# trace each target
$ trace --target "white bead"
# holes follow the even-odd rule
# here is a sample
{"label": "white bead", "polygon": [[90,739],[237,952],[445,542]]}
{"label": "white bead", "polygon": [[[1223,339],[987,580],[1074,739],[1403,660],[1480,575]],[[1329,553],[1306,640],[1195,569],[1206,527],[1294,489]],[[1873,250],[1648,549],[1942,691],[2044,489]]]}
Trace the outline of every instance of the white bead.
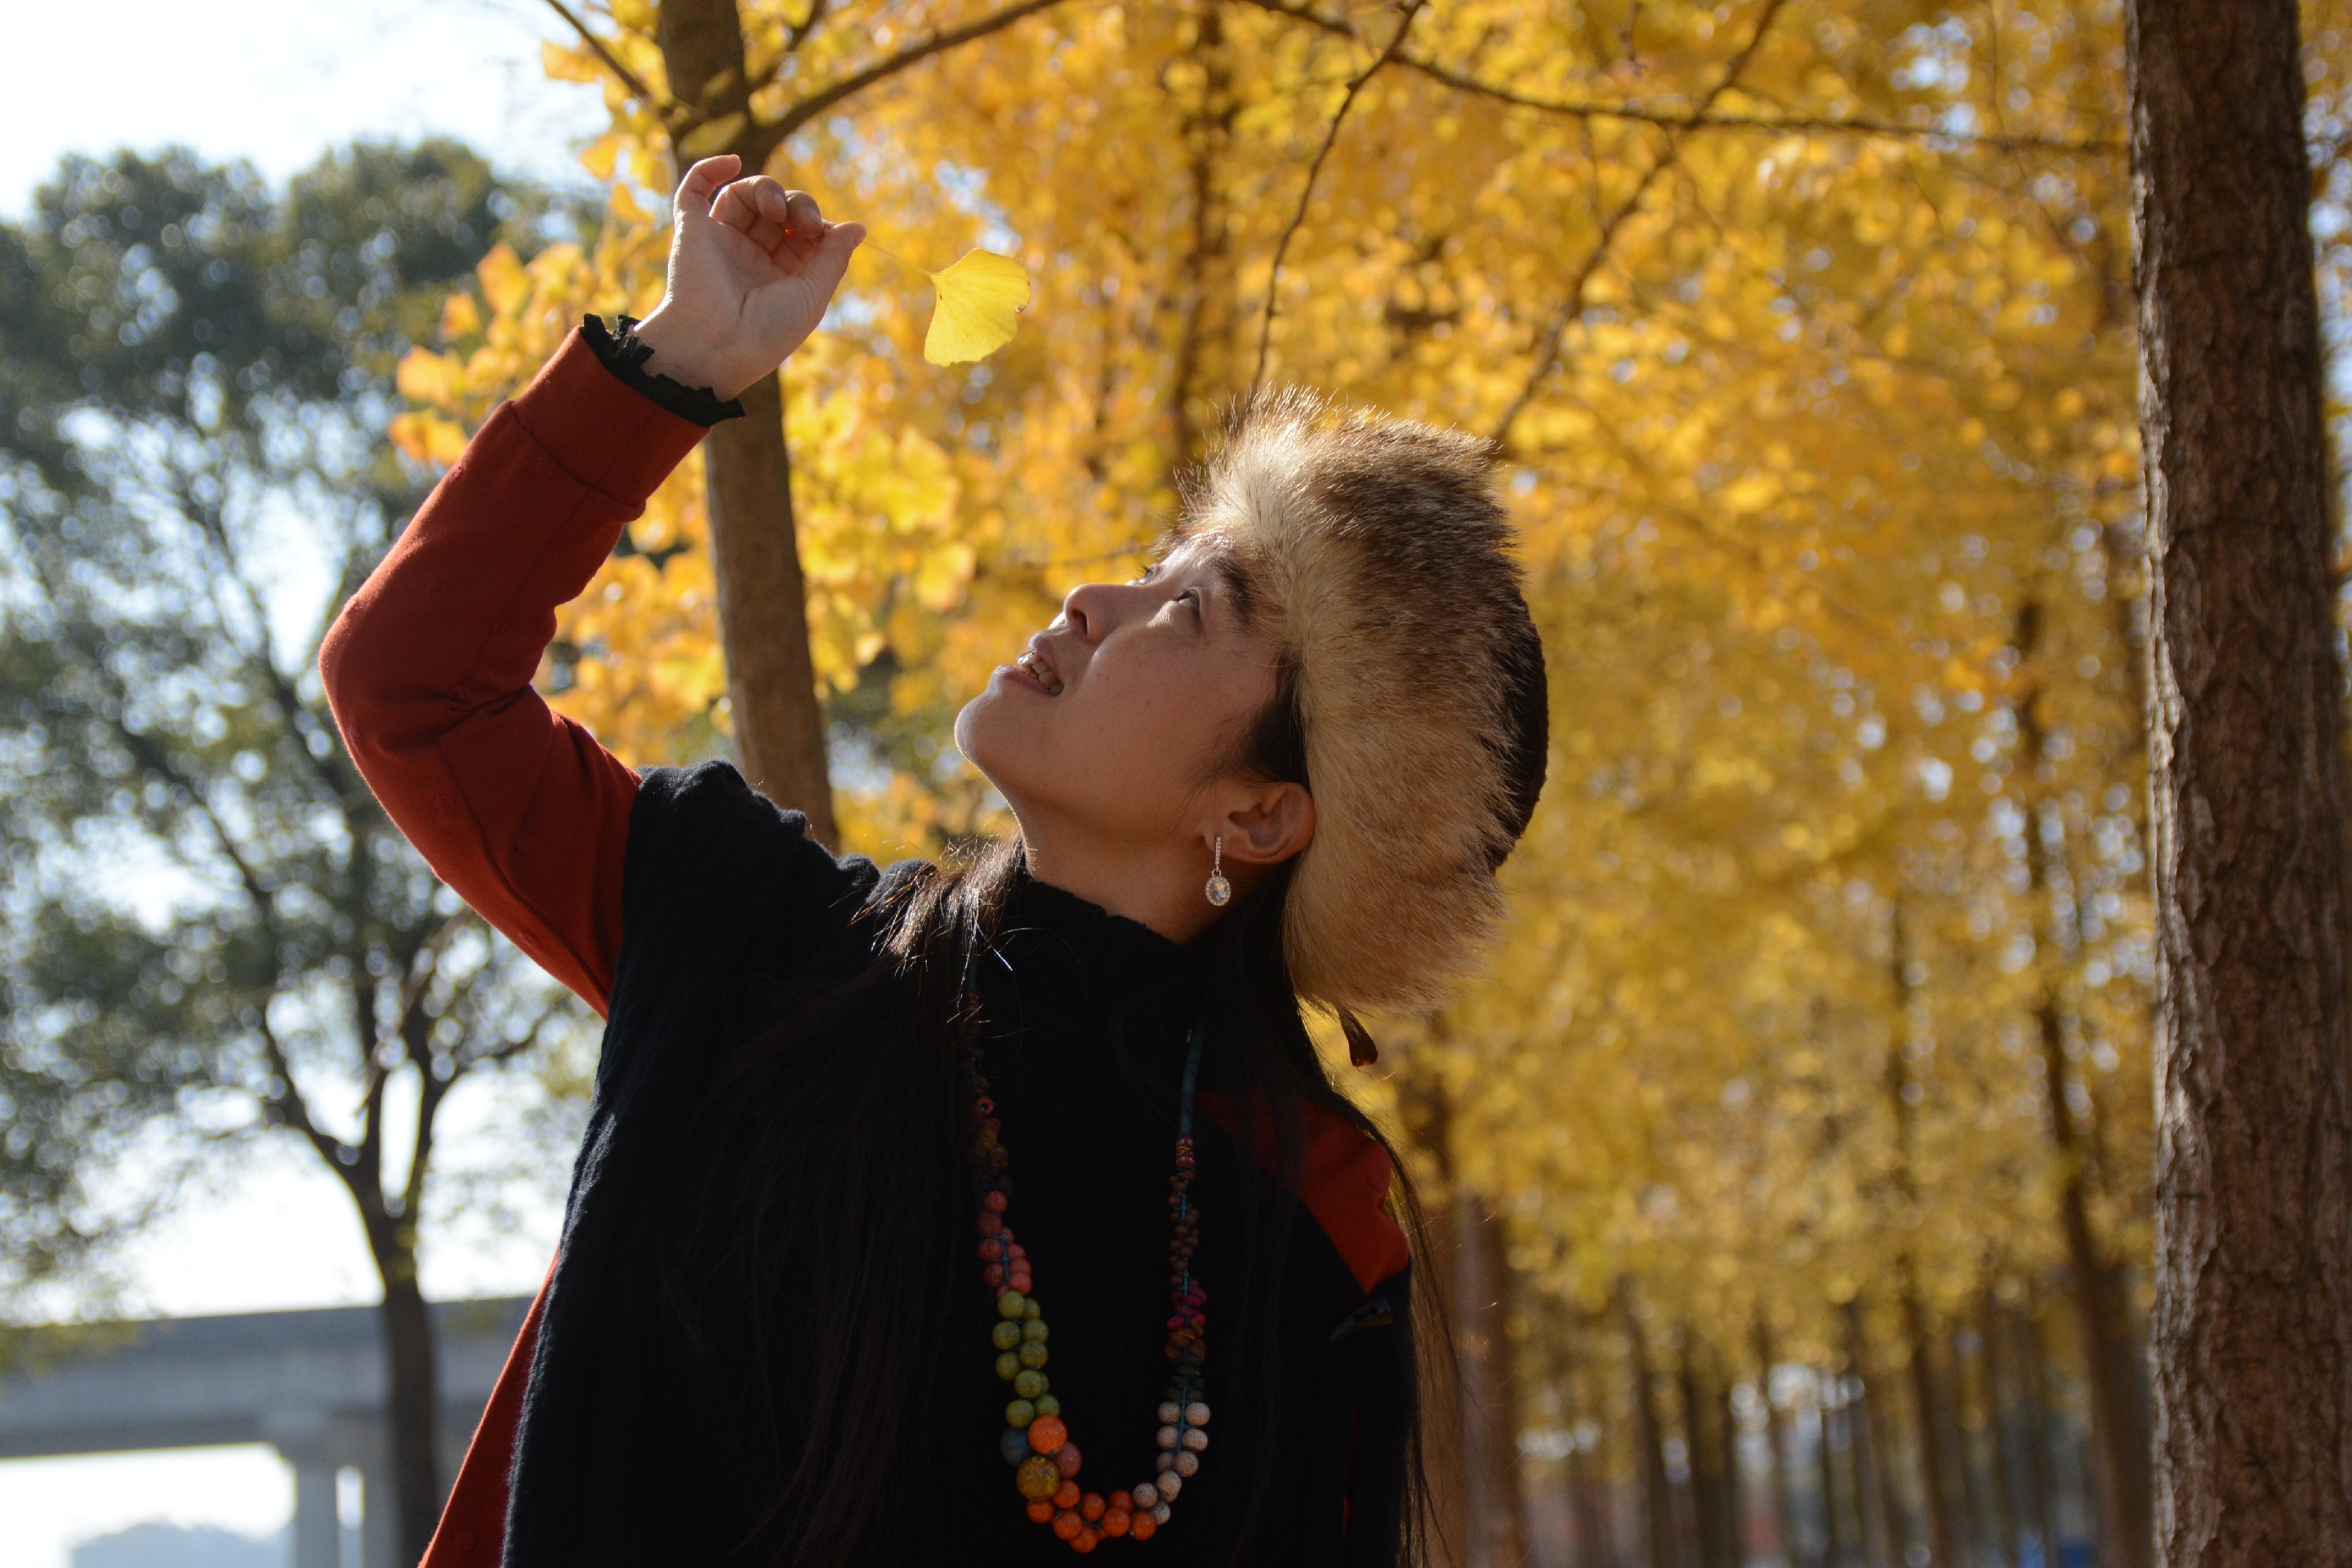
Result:
{"label": "white bead", "polygon": [[1155,1507],[1151,1511],[1156,1522],[1163,1525],[1167,1523],[1171,1516],[1171,1511],[1169,1506],[1164,1502]]}
{"label": "white bead", "polygon": [[1157,1457],[1157,1469],[1163,1473],[1162,1478],[1173,1468],[1176,1457],[1173,1452],[1162,1450]]}
{"label": "white bead", "polygon": [[[1183,1418],[1186,1424],[1192,1426],[1205,1426],[1211,1419],[1211,1407],[1204,1402],[1193,1401],[1184,1408]],[[1163,1415],[1162,1420],[1171,1419]]]}
{"label": "white bead", "polygon": [[1159,1507],[1164,1508],[1178,1496],[1181,1489],[1181,1480],[1177,1475],[1171,1473],[1160,1478],[1158,1484],[1159,1494],[1163,1500]]}
{"label": "white bead", "polygon": [[1183,1418],[1183,1412],[1174,1401],[1161,1403],[1158,1409],[1158,1418],[1162,1425],[1174,1425]]}
{"label": "white bead", "polygon": [[1182,1477],[1190,1477],[1196,1473],[1200,1463],[1198,1455],[1188,1450],[1174,1455],[1174,1473]]}
{"label": "white bead", "polygon": [[1179,1440],[1178,1430],[1172,1424],[1160,1428],[1157,1436],[1158,1446],[1162,1449],[1173,1449],[1178,1446]]}
{"label": "white bead", "polygon": [[1134,1488],[1130,1495],[1137,1508],[1150,1511],[1158,1501],[1159,1493],[1153,1485],[1147,1482]]}
{"label": "white bead", "polygon": [[1181,1442],[1183,1448],[1196,1453],[1205,1449],[1208,1440],[1206,1433],[1197,1428],[1191,1428],[1182,1433]]}

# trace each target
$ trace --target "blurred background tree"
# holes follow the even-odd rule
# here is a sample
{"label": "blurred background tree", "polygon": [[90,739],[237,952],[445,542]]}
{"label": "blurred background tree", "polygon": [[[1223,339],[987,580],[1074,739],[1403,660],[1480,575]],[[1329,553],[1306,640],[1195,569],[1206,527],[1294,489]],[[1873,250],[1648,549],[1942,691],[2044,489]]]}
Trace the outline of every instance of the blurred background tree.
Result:
{"label": "blurred background tree", "polygon": [[436,323],[442,296],[498,242],[538,247],[569,215],[456,144],[352,147],[274,191],[244,168],[206,166],[183,152],[66,163],[27,223],[0,230],[0,829],[9,855],[0,963],[0,1288],[16,1303],[46,1284],[89,1288],[127,1237],[169,1207],[182,1178],[259,1137],[290,1133],[307,1142],[350,1194],[382,1284],[402,1536],[417,1556],[438,1512],[434,1350],[416,1271],[421,1224],[451,1206],[433,1160],[437,1115],[468,1073],[562,1068],[560,1045],[582,1043],[583,1012],[442,888],[377,806],[343,751],[313,670],[319,636],[424,495],[429,478],[383,439],[395,361]]}

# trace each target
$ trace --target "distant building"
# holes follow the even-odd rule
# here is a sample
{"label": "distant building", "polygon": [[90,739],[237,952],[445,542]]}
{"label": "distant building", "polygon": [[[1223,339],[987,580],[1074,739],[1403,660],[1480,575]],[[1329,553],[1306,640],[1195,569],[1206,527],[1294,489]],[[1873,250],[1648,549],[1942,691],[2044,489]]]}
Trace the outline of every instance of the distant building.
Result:
{"label": "distant building", "polygon": [[285,1529],[268,1538],[256,1538],[212,1527],[187,1527],[160,1523],[148,1523],[80,1543],[72,1551],[71,1568],[288,1568],[290,1541]]}

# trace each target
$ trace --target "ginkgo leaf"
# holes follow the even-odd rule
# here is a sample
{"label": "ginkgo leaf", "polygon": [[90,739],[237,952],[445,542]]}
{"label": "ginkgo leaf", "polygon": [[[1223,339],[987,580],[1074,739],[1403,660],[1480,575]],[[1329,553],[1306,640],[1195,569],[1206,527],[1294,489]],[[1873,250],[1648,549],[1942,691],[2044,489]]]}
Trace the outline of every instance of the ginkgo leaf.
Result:
{"label": "ginkgo leaf", "polygon": [[1013,259],[982,250],[972,250],[940,272],[926,272],[936,287],[936,307],[924,345],[925,359],[937,365],[980,360],[1010,342],[1016,332],[1016,313],[1030,301],[1031,287],[1027,271]]}

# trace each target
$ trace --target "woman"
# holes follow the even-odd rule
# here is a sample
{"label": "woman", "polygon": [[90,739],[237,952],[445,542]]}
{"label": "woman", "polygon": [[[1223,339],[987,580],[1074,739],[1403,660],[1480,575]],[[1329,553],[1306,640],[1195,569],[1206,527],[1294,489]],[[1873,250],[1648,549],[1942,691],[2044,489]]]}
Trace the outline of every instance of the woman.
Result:
{"label": "woman", "polygon": [[723,764],[633,774],[530,690],[559,605],[580,591],[667,472],[817,324],[863,231],[722,157],[695,165],[680,186],[668,291],[656,312],[616,340],[592,318],[520,397],[493,416],[335,626],[320,664],[348,746],[385,806],[453,888],[609,1020],[558,1258],[467,1458],[429,1564],[1044,1563],[1108,1546],[1167,1563],[1396,1563],[1421,1542],[1407,1240],[1389,1209],[1391,1152],[1318,1065],[1299,1005],[1347,1008],[1428,1005],[1497,921],[1494,872],[1528,821],[1544,770],[1544,672],[1479,447],[1465,437],[1275,397],[1251,407],[1144,580],[1084,587],[958,717],[957,742],[1010,804],[1019,836],[961,869],[835,859]]}

